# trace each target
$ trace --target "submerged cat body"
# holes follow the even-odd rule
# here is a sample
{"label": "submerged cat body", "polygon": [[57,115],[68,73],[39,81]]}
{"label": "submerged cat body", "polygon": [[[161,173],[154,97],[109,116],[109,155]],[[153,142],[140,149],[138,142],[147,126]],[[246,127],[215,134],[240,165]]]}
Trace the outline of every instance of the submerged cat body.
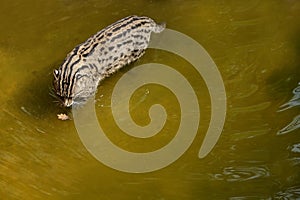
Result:
{"label": "submerged cat body", "polygon": [[164,30],[166,24],[156,24],[152,19],[147,17],[130,16],[116,22],[113,24],[103,29],[88,39],[88,40],[74,48],[67,56],[62,65],[56,70],[54,70],[54,89],[57,96],[61,99],[64,106],[67,107],[85,102],[90,97],[94,95],[97,89],[99,82],[124,66],[139,59],[144,54],[145,50],[148,46],[150,38],[152,32],[159,33]]}

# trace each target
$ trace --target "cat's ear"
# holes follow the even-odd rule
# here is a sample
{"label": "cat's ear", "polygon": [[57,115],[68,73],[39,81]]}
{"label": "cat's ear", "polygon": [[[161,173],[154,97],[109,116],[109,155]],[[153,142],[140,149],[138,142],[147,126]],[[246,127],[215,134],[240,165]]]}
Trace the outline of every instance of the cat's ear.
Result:
{"label": "cat's ear", "polygon": [[53,73],[55,80],[58,80],[59,74],[59,70],[55,69],[53,72]]}

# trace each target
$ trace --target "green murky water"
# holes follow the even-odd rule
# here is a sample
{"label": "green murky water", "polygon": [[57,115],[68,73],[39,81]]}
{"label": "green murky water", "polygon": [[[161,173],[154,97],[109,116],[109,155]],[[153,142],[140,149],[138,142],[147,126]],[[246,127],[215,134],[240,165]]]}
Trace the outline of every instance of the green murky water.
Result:
{"label": "green murky water", "polygon": [[[0,199],[293,199],[300,198],[300,134],[299,129],[280,135],[276,133],[291,122],[299,113],[299,106],[282,112],[277,112],[278,107],[293,97],[292,91],[299,83],[300,23],[300,4],[298,0],[234,1],[116,1],[81,0],[73,1],[65,0],[47,1],[2,1],[0,9],[0,98]],[[159,103],[166,107],[168,118],[164,128],[158,135],[144,140],[133,138],[125,134],[117,127],[112,118],[110,106],[110,97],[114,85],[123,74],[142,63],[155,62],[167,64],[177,70],[189,80],[196,92],[201,110],[201,119],[197,136],[187,152],[175,162],[163,169],[145,174],[133,174],[121,172],[110,168],[97,161],[86,149],[80,140],[73,121],[57,121],[56,113],[67,112],[55,104],[48,93],[51,86],[53,69],[57,68],[71,49],[102,28],[121,18],[132,14],[147,15],[159,22],[163,21],[167,22],[167,27],[181,32],[195,39],[207,50],[217,65],[225,84],[227,99],[227,115],[223,132],[212,152],[201,160],[197,156],[210,120],[210,101],[208,91],[202,78],[187,61],[173,54],[150,49],[142,59],[102,83],[96,96],[96,109],[99,121],[107,131],[107,136],[119,146],[127,150],[138,152],[146,152],[159,149],[169,142],[176,133],[180,119],[180,107],[175,95],[166,88],[155,84],[143,86],[135,92],[130,102],[131,115],[138,125],[149,124],[148,109],[152,104]]]}

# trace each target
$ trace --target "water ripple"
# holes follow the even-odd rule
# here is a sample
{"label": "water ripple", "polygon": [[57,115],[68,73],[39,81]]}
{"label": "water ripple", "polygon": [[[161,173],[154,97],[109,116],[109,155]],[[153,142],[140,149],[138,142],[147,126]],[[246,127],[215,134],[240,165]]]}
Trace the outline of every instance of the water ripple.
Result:
{"label": "water ripple", "polygon": [[238,197],[230,197],[229,200],[255,200],[259,199],[270,200],[272,199],[270,197],[260,196],[240,196]]}
{"label": "water ripple", "polygon": [[300,115],[297,115],[289,124],[277,132],[277,135],[282,135],[290,132],[299,128],[300,128]]}
{"label": "water ripple", "polygon": [[219,174],[214,174],[213,177],[218,180],[224,180],[230,182],[238,182],[251,180],[263,177],[268,177],[270,176],[268,168],[263,166],[257,166],[251,167],[243,166],[240,166],[236,167],[227,167],[223,169],[223,173]]}
{"label": "water ripple", "polygon": [[286,103],[280,106],[281,109],[277,112],[280,112],[296,106],[300,105],[300,81],[298,84],[299,86],[294,89],[293,92],[294,96]]}
{"label": "water ripple", "polygon": [[[299,86],[294,89],[293,92],[294,96],[286,103],[280,106],[281,109],[277,111],[280,112],[289,109],[293,107],[298,106],[300,105],[300,81],[298,84]],[[297,115],[289,124],[277,132],[277,135],[280,135],[288,133],[299,128],[300,128],[300,115]]]}
{"label": "water ripple", "polygon": [[279,192],[274,195],[274,199],[286,200],[295,199],[299,199],[300,197],[300,185],[296,186],[290,187],[284,190]]}
{"label": "water ripple", "polygon": [[289,150],[294,153],[300,153],[300,143],[295,143],[297,144],[294,144],[288,147]]}

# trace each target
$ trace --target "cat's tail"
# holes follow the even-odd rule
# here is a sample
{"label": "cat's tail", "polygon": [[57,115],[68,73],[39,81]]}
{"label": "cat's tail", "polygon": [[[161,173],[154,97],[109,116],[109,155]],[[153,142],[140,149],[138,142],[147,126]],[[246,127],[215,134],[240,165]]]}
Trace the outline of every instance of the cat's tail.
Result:
{"label": "cat's tail", "polygon": [[166,23],[164,21],[163,23],[157,24],[155,24],[153,31],[155,33],[159,33],[163,31],[166,27]]}

